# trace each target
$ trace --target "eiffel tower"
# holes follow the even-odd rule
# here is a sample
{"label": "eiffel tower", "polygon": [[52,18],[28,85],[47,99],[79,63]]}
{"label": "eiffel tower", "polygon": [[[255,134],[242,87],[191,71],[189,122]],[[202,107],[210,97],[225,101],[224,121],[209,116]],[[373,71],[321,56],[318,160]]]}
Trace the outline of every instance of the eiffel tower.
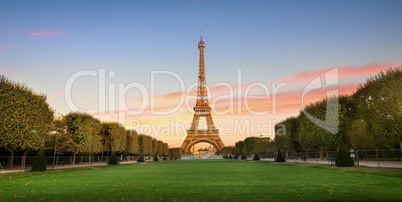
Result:
{"label": "eiffel tower", "polygon": [[[194,116],[189,130],[187,130],[187,135],[181,147],[185,153],[190,153],[190,149],[196,144],[201,142],[205,142],[210,144],[214,146],[217,151],[221,150],[224,146],[224,145],[219,135],[219,130],[215,128],[215,126],[211,114],[211,108],[208,101],[207,94],[206,79],[204,57],[204,53],[205,45],[202,39],[202,31],[201,33],[201,39],[198,44],[199,54],[199,60],[198,81],[197,96],[196,105],[194,108]],[[199,129],[199,121],[200,117],[205,117],[206,121],[207,129]]]}

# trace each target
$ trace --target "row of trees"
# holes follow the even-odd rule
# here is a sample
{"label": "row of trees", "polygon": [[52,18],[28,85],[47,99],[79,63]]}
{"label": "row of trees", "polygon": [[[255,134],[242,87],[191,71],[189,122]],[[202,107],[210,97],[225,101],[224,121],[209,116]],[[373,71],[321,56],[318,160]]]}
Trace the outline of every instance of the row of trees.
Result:
{"label": "row of trees", "polygon": [[[103,161],[104,153],[107,156],[112,153],[123,153],[128,155],[169,155],[168,144],[146,135],[139,134],[135,131],[127,130],[120,124],[116,122],[103,122],[88,114],[72,112],[58,119],[54,119],[54,112],[46,101],[46,95],[36,93],[25,85],[11,81],[2,75],[0,75],[0,148],[3,148],[10,152],[10,156],[8,166],[12,169],[14,158],[14,153],[21,150],[26,158],[27,152],[36,151],[41,149],[54,150],[54,155],[58,152],[69,152],[73,154],[73,164],[77,154],[90,154],[90,159],[93,154],[100,154]],[[25,162],[22,162],[24,167]]]}
{"label": "row of trees", "polygon": [[328,97],[307,106],[295,117],[290,117],[283,121],[275,125],[275,141],[268,138],[249,137],[242,141],[236,142],[234,147],[225,147],[219,153],[225,156],[233,154],[236,155],[265,153],[278,151],[279,155],[283,151],[287,153],[291,151],[320,151],[320,157],[324,159],[322,150],[338,150],[339,152],[335,162],[339,166],[348,166],[353,165],[347,148],[352,147],[358,149],[385,148],[389,149],[400,148],[402,153],[402,67],[398,67],[380,73],[368,79],[366,83],[362,84],[354,94]]}
{"label": "row of trees", "polygon": [[24,156],[26,156],[27,151],[38,150],[43,147],[47,139],[46,133],[50,131],[54,116],[54,112],[50,107],[46,101],[46,95],[35,93],[25,85],[11,81],[2,75],[0,75],[0,147],[4,148],[10,152],[9,166],[13,164],[14,152],[20,150],[24,152]]}
{"label": "row of trees", "polygon": [[383,148],[402,148],[402,67],[390,69],[385,72],[381,72],[373,77],[369,78],[366,83],[362,84],[354,94],[350,95],[343,95],[335,97],[328,97],[307,106],[300,113],[297,117],[290,117],[275,125],[275,146],[284,151],[299,151],[303,150],[312,151],[335,149],[341,144],[358,149]]}
{"label": "row of trees", "polygon": [[[55,127],[52,134],[54,141],[50,141],[50,143],[54,142],[55,151],[65,151],[73,153],[73,161],[74,163],[76,154],[91,154],[96,153],[101,155],[101,160],[103,161],[104,154],[109,155],[109,153],[123,153],[129,156],[132,155],[169,155],[168,144],[147,135],[139,134],[134,130],[127,130],[120,124],[116,122],[104,122],[102,123],[97,119],[87,114],[73,112],[66,115],[61,119],[55,121]],[[49,145],[48,148],[52,147],[54,145]]]}
{"label": "row of trees", "polygon": [[242,141],[236,142],[232,153],[222,154],[225,155],[232,154],[237,155],[254,154],[265,153],[274,152],[275,150],[275,144],[273,140],[268,137],[267,138],[259,137],[248,137]]}

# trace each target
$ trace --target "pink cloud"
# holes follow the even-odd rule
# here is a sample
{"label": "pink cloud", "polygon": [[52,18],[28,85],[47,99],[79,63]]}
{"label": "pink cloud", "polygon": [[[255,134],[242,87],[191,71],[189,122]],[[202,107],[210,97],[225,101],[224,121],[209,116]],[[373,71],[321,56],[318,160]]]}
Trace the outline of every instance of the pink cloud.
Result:
{"label": "pink cloud", "polygon": [[26,35],[33,37],[47,37],[51,36],[60,35],[64,33],[58,30],[52,30],[48,31],[44,30],[39,30],[39,31],[31,33],[27,33]]}
{"label": "pink cloud", "polygon": [[0,71],[4,71],[8,69],[5,68],[1,68],[0,66]]}
{"label": "pink cloud", "polygon": [[64,91],[56,94],[47,95],[47,99],[52,99],[57,98],[64,97]]}
{"label": "pink cloud", "polygon": [[5,49],[8,49],[15,48],[15,46],[4,45],[0,45],[0,53],[3,53]]}
{"label": "pink cloud", "polygon": [[14,48],[14,46],[0,46],[0,49],[7,49]]}
{"label": "pink cloud", "polygon": [[[363,66],[346,66],[338,67],[338,73],[339,79],[350,78],[352,77],[372,75],[381,72],[379,71],[384,71],[390,68],[400,66],[400,64],[392,64],[388,63],[382,64],[375,64],[377,63],[369,65]],[[322,76],[327,72],[335,68],[335,67],[331,68],[325,68],[317,70],[299,72],[292,75],[287,76],[280,79],[276,82],[284,82],[290,85],[305,85],[316,78]]]}
{"label": "pink cloud", "polygon": [[[233,107],[234,113],[238,113],[240,109],[241,114],[249,114],[249,112],[245,106],[246,103],[249,109],[258,112],[262,112],[268,110],[271,114],[272,110],[272,100],[274,99],[272,94],[269,96],[265,95],[249,97],[245,103],[243,94],[239,95],[236,93],[238,88],[243,89],[242,94],[245,89],[254,83],[246,83],[248,84],[235,85],[231,85],[231,87],[235,93],[233,99],[219,99],[212,108],[220,112],[225,111]],[[302,107],[302,101],[301,103],[303,89],[296,89],[276,94],[276,106],[278,114],[294,112],[296,115]],[[186,109],[186,106],[177,106],[179,100],[184,96],[189,94],[194,97],[190,99],[190,106],[194,106],[196,97],[196,89],[189,92],[177,92],[161,95],[155,97],[155,111],[167,111],[175,108]],[[369,65],[355,68],[348,66],[346,66],[339,68],[339,78],[345,78],[357,76],[367,76],[390,68],[397,65]],[[307,94],[304,98],[304,103],[307,104],[317,101],[325,97],[328,90],[338,90],[339,94],[351,94],[355,92],[359,86],[357,82],[356,84],[351,84],[328,87],[322,87]],[[313,79],[322,76],[333,68],[324,68],[324,69],[306,72],[302,72],[280,79],[281,81],[293,84],[304,86]],[[210,105],[219,95],[227,95],[228,93],[227,87],[219,86],[211,89],[212,97],[209,101]],[[117,111],[115,112],[107,112],[110,113],[125,113],[128,111]],[[140,102],[142,99],[133,99],[133,102]],[[187,110],[181,111],[181,113],[192,113]],[[146,109],[146,113],[150,113],[150,108]],[[238,106],[240,102],[242,106]]]}

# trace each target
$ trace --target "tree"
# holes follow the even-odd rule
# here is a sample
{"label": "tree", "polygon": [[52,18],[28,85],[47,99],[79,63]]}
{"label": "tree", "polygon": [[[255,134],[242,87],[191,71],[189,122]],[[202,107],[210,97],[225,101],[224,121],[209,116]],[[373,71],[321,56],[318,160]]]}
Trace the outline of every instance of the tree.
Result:
{"label": "tree", "polygon": [[47,170],[46,163],[44,155],[44,151],[42,148],[38,153],[36,158],[31,169],[31,171],[45,171]]}
{"label": "tree", "polygon": [[159,161],[158,157],[155,153],[153,160],[154,161]]}
{"label": "tree", "polygon": [[344,143],[341,141],[339,145],[338,153],[335,160],[335,163],[337,167],[349,167],[354,166],[354,163],[350,155],[350,154],[349,150],[345,147]]}
{"label": "tree", "polygon": [[127,131],[127,140],[126,149],[126,153],[130,160],[130,155],[138,154],[139,150],[138,137],[138,133],[134,130],[129,130],[131,131]]}
{"label": "tree", "polygon": [[275,150],[275,142],[269,137],[261,137],[260,139],[259,137],[260,145],[260,149],[259,153],[267,153],[274,152]]}
{"label": "tree", "polygon": [[126,130],[123,126],[116,122],[106,122],[101,124],[102,126],[101,132],[102,136],[105,140],[103,142],[108,144],[103,146],[105,147],[103,148],[107,148],[108,151],[115,152],[122,152],[126,150],[127,134]]}
{"label": "tree", "polygon": [[301,150],[299,140],[299,131],[300,125],[299,121],[297,117],[290,117],[285,120],[275,125],[275,144],[276,148],[282,150],[286,151],[286,155],[289,151],[296,151]]}
{"label": "tree", "polygon": [[145,162],[144,155],[140,154],[139,159],[138,158],[137,162]]}
{"label": "tree", "polygon": [[285,162],[285,158],[284,158],[282,153],[281,150],[278,150],[277,156],[275,160],[277,162]]}
{"label": "tree", "polygon": [[168,143],[163,143],[163,154],[164,156],[168,156],[169,154]]}
{"label": "tree", "polygon": [[67,133],[67,129],[66,124],[64,119],[61,118],[53,120],[52,127],[49,138],[51,138],[46,142],[45,149],[50,150],[54,150],[53,157],[53,169],[56,163],[56,156],[57,152],[63,151],[67,150],[68,145],[71,144],[71,140],[68,135]]}
{"label": "tree", "polygon": [[152,137],[147,135],[139,134],[141,135],[138,135],[139,148],[139,152],[140,156],[143,155],[152,155]]}
{"label": "tree", "polygon": [[111,157],[109,161],[109,165],[118,165],[119,164],[116,154],[116,152],[112,152],[112,153]]}
{"label": "tree", "polygon": [[245,153],[244,144],[245,144],[244,141],[240,141],[235,143],[234,153],[238,155],[241,155]]}
{"label": "tree", "polygon": [[152,151],[150,155],[156,155],[158,151],[158,143],[156,138],[152,138]]}
{"label": "tree", "polygon": [[253,160],[255,161],[259,161],[260,159],[257,153],[255,154],[254,155]]}
{"label": "tree", "polygon": [[63,117],[66,124],[67,129],[67,133],[72,142],[68,146],[68,150],[73,153],[73,165],[75,162],[76,154],[83,153],[99,152],[101,149],[101,136],[99,135],[101,126],[101,124],[99,120],[87,114],[81,113],[72,112]]}
{"label": "tree", "polygon": [[228,156],[232,154],[234,154],[234,147],[232,146],[227,146],[223,148],[218,152],[218,153],[223,156]]}
{"label": "tree", "polygon": [[[345,142],[345,143],[349,141],[349,137],[347,133],[347,128],[353,118],[353,114],[356,112],[351,101],[351,97],[347,95],[343,95],[336,97],[328,97],[312,104],[308,105],[301,113],[299,117],[300,128],[299,141],[300,143],[306,150],[311,149],[321,149],[320,156],[323,160],[323,147],[326,147],[336,145],[341,141]],[[326,120],[325,125],[321,124],[316,120],[308,118],[308,114],[322,120]]]}
{"label": "tree", "polygon": [[163,154],[164,152],[163,151],[164,147],[164,143],[161,141],[157,141],[157,150],[156,155],[165,155]]}
{"label": "tree", "polygon": [[[304,149],[307,150],[321,149],[326,146],[335,144],[340,139],[336,139],[336,135],[327,130],[331,130],[335,125],[337,128],[337,124],[332,124],[337,121],[338,123],[336,114],[326,114],[332,112],[330,108],[338,106],[336,100],[334,100],[338,98],[326,98],[311,104],[307,106],[301,111],[299,119],[300,119],[300,133],[299,140]],[[310,115],[319,120],[326,120],[329,124],[324,126],[325,128],[319,124],[315,121],[310,119],[307,115]]]}
{"label": "tree", "polygon": [[366,83],[360,86],[360,87],[352,97],[356,105],[358,114],[365,126],[367,135],[381,141],[388,139],[392,139],[399,141],[401,150],[402,152],[402,72],[402,66],[396,68],[390,69],[385,72],[381,72],[373,77],[369,78]]}
{"label": "tree", "polygon": [[183,154],[183,152],[182,148],[178,147],[176,148],[170,148],[169,150],[172,156],[176,158],[180,158]]}
{"label": "tree", "polygon": [[4,147],[11,153],[8,165],[10,169],[13,166],[14,152],[18,150],[24,151],[24,156],[26,156],[26,152],[32,150],[38,150],[44,146],[50,130],[50,126],[55,112],[51,109],[46,101],[46,95],[35,93],[25,85],[10,81],[2,75],[0,75],[0,127],[0,147]]}
{"label": "tree", "polygon": [[259,153],[260,151],[261,146],[260,145],[261,143],[260,138],[256,137],[249,137],[244,140],[245,144],[245,152],[248,154],[252,154]]}

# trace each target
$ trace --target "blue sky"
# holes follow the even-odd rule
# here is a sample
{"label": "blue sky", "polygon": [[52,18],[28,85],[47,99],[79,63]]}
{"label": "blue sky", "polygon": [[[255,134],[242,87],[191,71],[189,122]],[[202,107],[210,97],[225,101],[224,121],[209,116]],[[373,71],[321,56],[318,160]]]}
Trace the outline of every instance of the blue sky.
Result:
{"label": "blue sky", "polygon": [[[59,113],[64,114],[69,112],[62,95],[67,79],[77,71],[104,68],[108,71],[116,71],[116,77],[107,81],[114,82],[139,82],[150,88],[150,72],[156,70],[167,70],[175,72],[183,78],[186,87],[197,81],[198,51],[197,46],[201,29],[206,46],[205,53],[208,85],[223,81],[236,85],[237,69],[242,68],[242,79],[244,83],[260,82],[267,83],[301,72],[317,71],[326,68],[346,66],[357,67],[379,64],[402,64],[402,1],[368,1],[209,1],[191,1],[79,1],[0,1],[0,73],[15,81],[26,83],[36,91],[58,97],[49,100],[52,107]],[[73,97],[77,103],[85,107],[90,107],[97,103],[97,87],[96,78],[87,78],[77,82],[73,89]],[[179,92],[178,85],[167,77],[160,78],[156,94],[161,95]],[[368,75],[362,75],[357,82],[362,82]]]}

